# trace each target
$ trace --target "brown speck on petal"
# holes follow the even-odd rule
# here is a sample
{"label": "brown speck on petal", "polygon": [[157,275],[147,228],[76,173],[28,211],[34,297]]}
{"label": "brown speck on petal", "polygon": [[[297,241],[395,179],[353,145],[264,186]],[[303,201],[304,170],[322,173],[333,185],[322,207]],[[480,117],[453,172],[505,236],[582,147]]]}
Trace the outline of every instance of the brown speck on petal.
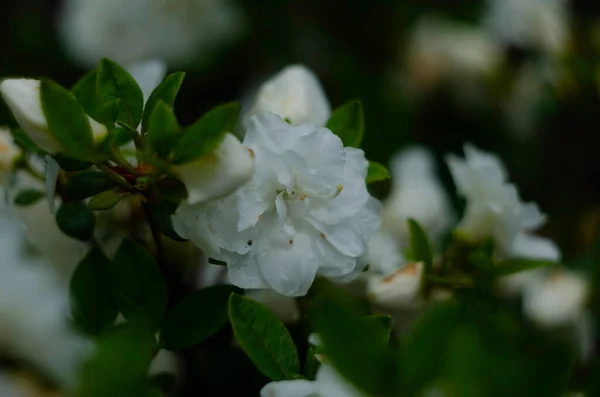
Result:
{"label": "brown speck on petal", "polygon": [[261,215],[260,216],[259,214],[257,218],[259,222],[261,219]]}
{"label": "brown speck on petal", "polygon": [[306,195],[302,195],[299,197],[300,198],[298,199],[302,201],[306,199]]}
{"label": "brown speck on petal", "polygon": [[290,246],[291,245],[293,244],[293,240],[291,238],[289,241]]}
{"label": "brown speck on petal", "polygon": [[397,276],[406,275],[416,275],[417,273],[417,268],[416,264],[413,263],[406,266],[383,278],[382,281],[384,283],[389,283],[393,281]]}
{"label": "brown speck on petal", "polygon": [[320,233],[320,236],[324,239],[326,239],[326,235],[324,233]]}
{"label": "brown speck on petal", "polygon": [[254,153],[253,149],[249,148],[247,148],[251,156],[252,157],[254,158],[255,157],[255,153]]}

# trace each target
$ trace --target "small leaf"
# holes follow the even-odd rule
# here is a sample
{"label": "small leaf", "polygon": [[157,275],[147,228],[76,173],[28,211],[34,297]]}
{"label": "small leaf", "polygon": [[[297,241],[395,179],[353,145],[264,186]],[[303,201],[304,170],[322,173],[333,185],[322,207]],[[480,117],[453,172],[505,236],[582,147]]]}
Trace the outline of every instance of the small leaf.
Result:
{"label": "small leaf", "polygon": [[361,102],[357,100],[353,100],[343,105],[335,110],[327,122],[326,127],[329,129],[341,139],[345,147],[360,147],[364,133],[364,114]]}
{"label": "small leaf", "polygon": [[88,171],[75,174],[68,180],[65,186],[64,191],[65,196],[73,200],[81,200],[95,195],[108,189],[115,187],[117,184],[109,175],[103,172],[95,171]]}
{"label": "small leaf", "polygon": [[423,262],[425,266],[424,269],[424,276],[430,275],[433,264],[433,253],[427,236],[425,232],[417,222],[413,219],[409,219],[408,223],[410,234],[410,256],[413,261],[418,262]]}
{"label": "small leaf", "polygon": [[316,351],[315,347],[312,346],[308,348],[305,359],[303,370],[303,375],[309,380],[314,380],[317,371],[320,363],[315,357]]}
{"label": "small leaf", "polygon": [[162,393],[168,393],[174,389],[176,384],[176,377],[174,373],[170,372],[161,372],[150,377],[149,382],[150,386],[156,389]]}
{"label": "small leaf", "polygon": [[164,280],[157,264],[150,254],[141,245],[128,238],[123,240],[116,253],[111,268],[111,274],[113,282],[113,288],[115,299],[122,314],[129,320],[137,320],[142,322],[153,330],[158,329],[163,319],[167,302],[167,293]]}
{"label": "small leaf", "polygon": [[365,317],[364,320],[369,323],[374,325],[375,329],[379,331],[381,335],[380,336],[382,341],[386,344],[389,342],[390,335],[392,330],[392,320],[390,315],[383,315],[376,314],[370,315]]}
{"label": "small leaf", "polygon": [[96,88],[97,74],[97,70],[92,70],[80,79],[73,87],[71,91],[83,108],[86,113],[97,121],[102,122],[103,120],[99,115],[99,111],[101,106],[99,97],[98,97]]}
{"label": "small leaf", "polygon": [[82,161],[71,157],[63,153],[58,153],[53,156],[54,160],[59,164],[60,168],[66,171],[72,172],[81,171],[85,170],[91,167],[92,163],[86,161]]}
{"label": "small leaf", "polygon": [[179,179],[172,177],[165,177],[158,182],[156,188],[156,196],[160,199],[169,203],[170,206],[174,207],[172,212],[180,205],[181,201],[187,198],[188,194],[187,189],[184,183]]}
{"label": "small leaf", "polygon": [[385,166],[381,164],[376,162],[371,161],[370,160],[366,179],[366,183],[368,184],[389,179],[390,179],[389,171]]}
{"label": "small leaf", "polygon": [[118,113],[115,120],[128,124],[134,129],[140,123],[144,104],[142,91],[133,77],[123,68],[114,61],[104,58],[99,65],[97,75],[96,87],[101,103],[103,106],[112,101],[118,100]]}
{"label": "small leaf", "polygon": [[24,190],[18,193],[14,200],[15,205],[20,206],[29,206],[34,204],[42,198],[45,197],[45,192],[35,190],[27,189],[29,190]]}
{"label": "small leaf", "polygon": [[212,152],[221,141],[226,133],[232,131],[238,117],[240,111],[240,107],[238,103],[228,103],[212,109],[193,125],[187,128],[184,134],[174,148],[173,163],[178,164],[188,163]]}
{"label": "small leaf", "polygon": [[171,217],[173,213],[166,204],[162,203],[151,203],[149,207],[153,217],[161,233],[175,241],[183,242],[188,240],[178,235],[176,231],[174,230],[172,222]]}
{"label": "small leaf", "polygon": [[229,315],[235,336],[244,351],[262,373],[274,381],[290,379],[299,374],[300,366],[297,350],[288,331],[278,318],[268,309],[252,299],[235,294],[231,294],[229,301]]}
{"label": "small leaf", "polygon": [[70,301],[73,318],[80,329],[91,335],[99,335],[113,324],[118,314],[118,309],[112,295],[112,289],[109,272],[110,261],[98,248],[93,248],[81,261],[73,274],[70,284]]}
{"label": "small leaf", "polygon": [[51,133],[64,148],[66,153],[80,159],[84,160],[93,154],[94,142],[90,123],[88,117],[79,103],[73,94],[63,87],[49,80],[42,80],[41,85],[41,95],[43,110]]}
{"label": "small leaf", "polygon": [[59,227],[65,234],[73,238],[83,241],[87,241],[92,237],[96,221],[94,214],[88,209],[86,205],[78,201],[73,202],[63,202],[56,214],[56,220]]}
{"label": "small leaf", "polygon": [[162,157],[166,157],[169,151],[168,138],[173,135],[179,133],[179,124],[175,115],[170,107],[162,101],[159,101],[156,105],[150,117],[149,127],[145,139],[150,150],[151,151]]}
{"label": "small leaf", "polygon": [[493,270],[493,274],[498,277],[506,276],[528,270],[536,269],[537,268],[551,266],[559,264],[556,261],[540,260],[521,258],[515,258],[502,261],[500,263],[496,264]]}
{"label": "small leaf", "polygon": [[149,123],[151,115],[153,112],[155,107],[159,101],[164,102],[168,107],[172,108],[182,83],[185,76],[184,72],[177,72],[169,75],[157,86],[151,94],[146,103],[143,114],[142,125],[143,131],[147,131],[149,127]]}
{"label": "small leaf", "polygon": [[121,191],[120,187],[115,189],[107,190],[100,193],[92,197],[88,203],[88,208],[93,211],[101,211],[110,209],[117,205],[124,197],[131,195],[131,193]]}
{"label": "small leaf", "polygon": [[229,296],[234,292],[240,292],[239,288],[227,285],[218,285],[205,288],[190,294],[174,307],[167,317],[161,333],[161,347],[170,350],[179,350],[191,347],[202,342],[217,333],[228,322],[228,308]]}

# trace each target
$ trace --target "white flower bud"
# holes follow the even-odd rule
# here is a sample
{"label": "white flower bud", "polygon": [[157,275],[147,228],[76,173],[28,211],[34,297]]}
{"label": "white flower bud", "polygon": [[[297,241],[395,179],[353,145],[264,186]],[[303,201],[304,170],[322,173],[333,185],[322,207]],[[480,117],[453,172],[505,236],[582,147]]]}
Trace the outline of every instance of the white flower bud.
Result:
{"label": "white flower bud", "polygon": [[10,171],[12,169],[13,163],[16,158],[20,153],[19,147],[15,144],[8,128],[0,127],[0,183],[4,182],[6,176]]}
{"label": "white flower bud", "polygon": [[567,324],[573,322],[579,317],[582,312],[585,301],[587,295],[588,287],[586,280],[581,276],[573,272],[565,270],[560,270],[547,277],[536,281],[527,286],[524,291],[523,298],[523,309],[526,315],[541,326],[548,327],[553,327]]}
{"label": "white flower bud", "polygon": [[374,276],[370,277],[367,283],[367,297],[373,303],[383,307],[395,309],[412,307],[418,304],[417,298],[419,292],[424,264],[421,262],[410,264],[384,277],[378,276]]}
{"label": "white flower bud", "polygon": [[254,172],[254,157],[252,151],[242,145],[234,135],[228,133],[214,152],[188,164],[173,168],[175,172],[182,179],[188,189],[188,203],[191,205],[228,195],[251,179]]}
{"label": "white flower bud", "polygon": [[[0,91],[19,124],[38,147],[52,154],[59,152],[63,149],[61,144],[54,137],[49,130],[46,118],[43,111],[40,93],[40,81],[31,79],[7,79],[0,83]],[[107,130],[103,125],[88,117],[95,142],[102,139],[107,135]]]}

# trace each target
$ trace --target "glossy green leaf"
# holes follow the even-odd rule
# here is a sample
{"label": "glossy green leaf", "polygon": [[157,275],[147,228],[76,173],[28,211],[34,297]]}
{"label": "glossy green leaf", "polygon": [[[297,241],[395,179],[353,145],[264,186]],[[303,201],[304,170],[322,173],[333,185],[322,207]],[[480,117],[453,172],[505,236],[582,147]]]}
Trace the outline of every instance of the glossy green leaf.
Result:
{"label": "glossy green leaf", "polygon": [[186,297],[172,309],[165,321],[161,334],[161,347],[170,350],[178,350],[188,348],[200,343],[217,333],[228,321],[228,308],[229,296],[235,292],[242,292],[239,288],[228,285],[216,285],[196,291]]}
{"label": "glossy green leaf", "polygon": [[172,108],[182,83],[185,76],[184,72],[179,72],[168,75],[152,92],[145,105],[142,122],[143,131],[148,131],[151,115],[153,112],[156,105],[161,101],[165,103],[167,107]]}
{"label": "glossy green leaf", "polygon": [[112,294],[112,288],[109,271],[110,261],[99,249],[93,248],[81,261],[72,276],[70,284],[70,298],[71,312],[74,320],[81,330],[91,335],[99,335],[113,324],[118,314],[118,309]]}
{"label": "glossy green leaf", "polygon": [[215,107],[208,112],[200,119],[185,130],[184,134],[174,148],[173,159],[173,163],[178,164],[182,164],[191,162],[203,156],[212,152],[222,140],[226,133],[233,131],[236,122],[240,111],[240,107],[238,103],[229,103]]}
{"label": "glossy green leaf", "polygon": [[93,211],[101,211],[110,209],[117,205],[122,199],[132,194],[130,193],[121,191],[121,188],[115,188],[113,189],[104,191],[92,197],[88,203],[88,208]]}
{"label": "glossy green leaf", "polygon": [[369,323],[373,325],[380,334],[380,338],[383,342],[387,344],[389,340],[391,334],[392,328],[392,319],[390,315],[385,315],[376,314],[370,315],[365,317],[364,320]]}
{"label": "glossy green leaf", "polygon": [[179,132],[179,124],[173,110],[164,101],[159,101],[156,105],[150,117],[149,126],[145,139],[151,152],[155,153],[161,157],[165,157],[169,151],[169,137]]}
{"label": "glossy green leaf", "polygon": [[496,264],[493,270],[493,274],[499,277],[506,276],[524,271],[530,270],[542,267],[555,266],[559,264],[554,261],[519,258],[514,258],[501,261],[500,263]]}
{"label": "glossy green leaf", "polygon": [[83,241],[87,241],[92,237],[96,221],[95,215],[88,209],[86,205],[79,201],[72,202],[63,202],[56,214],[56,220],[59,227],[65,234],[73,238]]}
{"label": "glossy green leaf", "polygon": [[156,223],[159,230],[166,236],[175,241],[183,242],[188,240],[178,235],[176,231],[174,230],[171,218],[174,208],[167,205],[167,204],[158,202],[160,203],[155,203],[149,204],[149,208],[152,214],[153,218]]}
{"label": "glossy green leaf", "polygon": [[99,114],[101,106],[100,100],[98,96],[96,87],[97,75],[97,71],[94,69],[82,77],[73,87],[71,91],[82,106],[85,112],[91,117],[100,122],[103,121]]}
{"label": "glossy green leaf", "polygon": [[40,90],[43,110],[51,133],[62,146],[67,154],[82,160],[88,159],[90,155],[93,155],[94,143],[90,122],[88,117],[79,103],[73,94],[63,87],[49,80],[42,80]]}
{"label": "glossy green leaf", "polygon": [[127,237],[119,247],[112,262],[111,271],[115,299],[122,314],[129,320],[136,320],[141,322],[151,329],[158,329],[162,323],[167,303],[167,293],[163,276],[156,262],[144,247]]}
{"label": "glossy green leaf", "polygon": [[95,195],[108,189],[115,187],[117,184],[107,173],[98,171],[87,171],[75,174],[70,177],[65,186],[64,191],[65,196],[73,200],[81,200]]}
{"label": "glossy green leaf", "polygon": [[341,139],[345,147],[360,147],[364,133],[364,114],[361,102],[357,100],[353,100],[341,106],[334,111],[327,122],[326,127],[329,129]]}
{"label": "glossy green leaf", "polygon": [[366,180],[368,184],[385,180],[390,179],[390,175],[388,169],[384,166],[382,164],[371,161],[370,160]]}
{"label": "glossy green leaf", "polygon": [[420,225],[413,219],[409,219],[408,223],[410,235],[410,257],[412,261],[424,263],[424,275],[430,275],[433,264],[433,252],[427,235]]}
{"label": "glossy green leaf", "polygon": [[275,381],[280,380],[291,379],[298,375],[300,370],[300,365],[297,351],[289,332],[277,317],[271,311],[252,299],[235,294],[231,294],[229,301],[229,315],[236,339],[251,360],[263,374]]}
{"label": "glossy green leaf", "polygon": [[20,191],[17,195],[14,200],[15,205],[20,206],[29,206],[34,204],[41,199],[45,197],[45,192],[31,189]]}
{"label": "glossy green leaf", "polygon": [[53,156],[54,160],[59,164],[60,168],[66,171],[72,172],[81,171],[88,169],[93,164],[90,162],[84,161],[73,158],[63,153],[58,153]]}
{"label": "glossy green leaf", "polygon": [[141,121],[144,103],[142,91],[133,77],[123,68],[114,61],[104,58],[99,65],[97,75],[96,88],[102,105],[118,100],[118,112],[115,120],[127,124],[135,129]]}

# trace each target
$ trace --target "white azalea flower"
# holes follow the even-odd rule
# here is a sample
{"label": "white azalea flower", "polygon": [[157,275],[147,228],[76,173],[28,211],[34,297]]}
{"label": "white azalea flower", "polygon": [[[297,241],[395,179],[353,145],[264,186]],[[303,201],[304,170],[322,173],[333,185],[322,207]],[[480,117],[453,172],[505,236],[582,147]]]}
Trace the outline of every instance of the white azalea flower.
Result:
{"label": "white azalea flower", "polygon": [[450,228],[454,220],[454,215],[448,197],[435,172],[435,161],[432,153],[422,147],[412,146],[395,155],[391,162],[392,190],[384,202],[382,213],[383,223],[383,230],[393,234],[400,244],[407,245],[409,240],[409,232],[407,222],[408,218],[414,218],[423,228],[433,242],[437,242],[444,232]]}
{"label": "white azalea flower", "polygon": [[244,144],[250,148],[256,159],[256,170],[253,179],[235,194],[218,201],[198,206],[182,206],[174,218],[174,226],[181,235],[189,238],[211,256],[228,262],[228,276],[231,283],[246,289],[270,288],[287,296],[305,295],[317,274],[339,281],[349,281],[367,265],[362,258],[369,238],[380,226],[380,203],[369,195],[365,182],[368,164],[361,149],[343,147],[340,139],[327,129],[308,125],[292,126],[270,112],[251,117]]}
{"label": "white azalea flower", "polygon": [[467,202],[465,213],[457,228],[460,233],[471,241],[479,241],[492,237],[502,256],[510,256],[516,239],[519,234],[537,229],[544,223],[545,219],[535,203],[523,203],[519,197],[516,187],[507,181],[507,174],[502,163],[496,156],[482,151],[466,143],[464,150],[466,159],[461,159],[453,155],[448,156],[447,161],[459,194],[466,198]]}
{"label": "white azalea flower", "polygon": [[[43,111],[40,93],[40,81],[31,79],[4,79],[0,85],[0,91],[16,119],[23,129],[38,147],[52,154],[59,152],[63,149],[60,143],[51,134]],[[88,118],[93,135],[95,141],[101,141],[107,134],[107,129],[88,116]]]}
{"label": "white azalea flower", "polygon": [[0,338],[0,350],[31,363],[64,385],[73,385],[77,378],[78,368],[90,348],[87,341],[74,334],[67,320],[69,315],[68,292],[50,268],[37,257],[32,256],[24,250],[24,227],[16,218],[5,215],[0,218],[0,248],[4,258],[0,263]]}
{"label": "white azalea flower", "polygon": [[237,189],[252,178],[254,170],[254,159],[252,153],[239,142],[238,138],[228,132],[217,148],[211,153],[185,165],[173,167],[174,173],[180,177],[187,187],[188,195],[187,202],[191,205],[228,195]]}
{"label": "white azalea flower", "polygon": [[569,31],[568,0],[488,0],[483,22],[493,35],[503,42],[518,46],[536,48],[551,54],[558,54],[565,50],[569,39]]}
{"label": "white azalea flower", "polygon": [[261,397],[311,397],[315,396],[332,397],[365,397],[366,395],[357,389],[337,373],[334,368],[323,362],[317,370],[315,381],[303,380],[290,380],[271,382],[264,386],[261,390]]}
{"label": "white azalea flower", "polygon": [[244,111],[244,118],[246,122],[254,114],[265,111],[274,113],[296,125],[308,123],[323,127],[331,114],[331,108],[327,98],[316,75],[309,69],[302,65],[292,65],[285,68],[273,77],[260,86],[248,109]]}
{"label": "white azalea flower", "polygon": [[404,264],[405,260],[401,250],[401,246],[397,236],[381,230],[374,234],[368,243],[367,257],[367,261],[369,265],[368,273],[389,274],[401,267]]}
{"label": "white azalea flower", "polygon": [[562,269],[545,276],[540,277],[526,287],[523,294],[523,309],[526,315],[541,326],[548,327],[553,327],[568,324],[574,324],[577,319],[582,315],[589,288],[586,280],[580,275],[566,269]]}
{"label": "white azalea flower", "polygon": [[245,295],[250,298],[262,304],[274,313],[283,323],[290,324],[297,322],[300,318],[300,312],[297,303],[295,299],[278,293],[272,290],[265,289],[263,290],[250,290],[246,291]]}
{"label": "white azalea flower", "polygon": [[21,154],[21,151],[17,145],[15,144],[9,129],[4,127],[0,127],[0,184],[5,182],[13,167],[14,160]]}
{"label": "white azalea flower", "polygon": [[494,39],[482,28],[467,25],[440,17],[428,15],[420,19],[413,28],[406,57],[407,61],[408,84],[417,88],[426,90],[434,87],[443,80],[457,80],[463,83],[476,77],[480,77],[488,75],[495,71],[502,62],[502,49]]}
{"label": "white azalea flower", "polygon": [[102,57],[108,57],[122,64],[130,64],[144,59],[159,58],[165,59],[171,65],[180,65],[189,63],[237,37],[241,31],[242,18],[233,1],[225,0],[65,0],[60,17],[59,33],[66,51],[75,60],[85,66],[94,66]]}
{"label": "white azalea flower", "polygon": [[393,309],[399,309],[418,306],[418,295],[421,283],[423,268],[424,264],[421,262],[409,264],[385,276],[374,275],[369,278],[367,284],[367,298],[373,303],[382,307]]}

